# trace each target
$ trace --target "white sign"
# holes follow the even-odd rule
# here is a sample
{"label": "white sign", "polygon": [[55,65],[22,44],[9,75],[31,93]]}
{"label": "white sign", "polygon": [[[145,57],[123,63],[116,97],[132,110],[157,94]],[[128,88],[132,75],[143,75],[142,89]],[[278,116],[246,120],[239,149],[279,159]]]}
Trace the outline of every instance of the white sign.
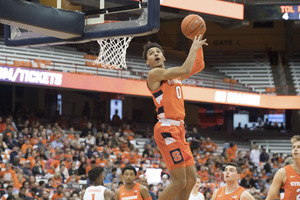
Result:
{"label": "white sign", "polygon": [[13,82],[22,83],[29,83],[36,84],[49,85],[60,86],[62,83],[63,76],[61,73],[49,72],[44,71],[27,69],[10,67],[2,67],[4,66],[0,67],[0,80]]}
{"label": "white sign", "polygon": [[215,94],[215,101],[223,103],[237,104],[244,105],[259,106],[260,104],[260,95],[251,94],[247,93],[243,93],[220,91],[216,91]]}

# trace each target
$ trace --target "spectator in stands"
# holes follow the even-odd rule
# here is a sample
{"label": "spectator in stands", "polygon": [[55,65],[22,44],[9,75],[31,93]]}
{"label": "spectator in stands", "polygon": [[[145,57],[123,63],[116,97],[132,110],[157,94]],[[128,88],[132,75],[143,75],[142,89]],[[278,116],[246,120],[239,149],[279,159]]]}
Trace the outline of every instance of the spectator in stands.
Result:
{"label": "spectator in stands", "polygon": [[112,148],[119,147],[120,143],[121,143],[120,138],[119,139],[120,133],[119,132],[115,132],[114,136],[111,140],[111,146]]}
{"label": "spectator in stands", "polygon": [[21,184],[23,185],[21,186],[26,188],[26,192],[29,192],[30,188],[29,183],[30,182],[26,180],[27,181],[25,181]]}
{"label": "spectator in stands", "polygon": [[42,200],[50,200],[50,191],[48,189],[44,189],[42,192],[41,197]]}
{"label": "spectator in stands", "polygon": [[119,127],[121,124],[121,119],[119,115],[118,116],[118,111],[116,108],[115,113],[113,116],[112,121],[112,126],[117,127]]}
{"label": "spectator in stands", "polygon": [[[250,187],[254,187],[255,189],[259,189],[258,182],[258,175],[257,174],[253,174],[252,178],[250,178],[249,185]],[[242,187],[242,184],[241,185]]]}
{"label": "spectator in stands", "polygon": [[2,133],[3,132],[5,128],[3,120],[3,118],[4,117],[0,116],[0,133]]}
{"label": "spectator in stands", "polygon": [[115,176],[110,183],[109,181],[108,185],[107,183],[107,188],[113,190],[111,191],[115,191],[117,188],[117,186],[119,182],[117,178]]}
{"label": "spectator in stands", "polygon": [[263,164],[268,161],[266,160],[269,160],[269,154],[267,153],[265,147],[264,149],[263,147],[262,152],[260,155],[260,162],[262,162]]}
{"label": "spectator in stands", "polygon": [[225,140],[223,147],[223,150],[222,155],[224,155],[226,151],[230,146],[230,142],[229,144],[228,140]]}
{"label": "spectator in stands", "polygon": [[21,148],[24,143],[24,136],[22,134],[18,134],[17,142],[17,146],[21,149]]}
{"label": "spectator in stands", "polygon": [[170,183],[169,178],[170,177],[166,174],[165,173],[162,177],[161,181],[158,183],[161,183],[163,187],[165,187]]}
{"label": "spectator in stands", "polygon": [[148,144],[144,146],[144,150],[142,154],[142,157],[145,158],[149,158],[150,156],[150,151],[152,151],[151,146],[152,145]]}
{"label": "spectator in stands", "polygon": [[37,182],[36,183],[36,179],[35,176],[31,175],[31,177],[30,175],[28,179],[29,183],[29,187],[31,188],[34,187]]}
{"label": "spectator in stands", "polygon": [[22,187],[22,183],[25,181],[26,181],[24,174],[22,169],[16,169],[17,174],[15,178],[14,179],[14,188],[18,189],[18,190]]}
{"label": "spectator in stands", "polygon": [[209,180],[209,176],[207,167],[205,165],[201,165],[203,166],[200,166],[200,171],[199,169],[198,174],[201,178],[202,182],[208,182]]}
{"label": "spectator in stands", "polygon": [[2,197],[2,200],[7,200],[9,196],[13,196],[13,186],[9,185],[6,187],[6,195],[5,193]]}
{"label": "spectator in stands", "polygon": [[252,125],[252,127],[250,127],[251,132],[252,131],[257,130],[257,128],[254,122]]}
{"label": "spectator in stands", "polygon": [[258,146],[257,144],[253,144],[252,146],[252,150],[250,152],[250,161],[257,167],[259,166],[260,158],[260,151],[258,150]]}
{"label": "spectator in stands", "polygon": [[81,162],[81,163],[78,169],[78,174],[81,180],[86,180],[87,179],[87,175],[86,171],[87,163],[85,162]]}
{"label": "spectator in stands", "polygon": [[92,147],[87,150],[87,157],[90,158],[93,156],[99,157],[97,156],[99,156],[99,152],[98,147],[97,145],[93,145]]}
{"label": "spectator in stands", "polygon": [[272,172],[272,168],[273,164],[272,165],[271,159],[268,159],[266,163],[264,164],[263,168],[266,172],[267,173],[271,173]]}
{"label": "spectator in stands", "polygon": [[243,130],[242,126],[241,128],[241,123],[239,122],[237,127],[234,129],[237,131]]}
{"label": "spectator in stands", "polygon": [[235,158],[236,160],[236,155],[237,147],[234,143],[230,143],[230,146],[226,151],[227,156],[230,162],[234,160]]}
{"label": "spectator in stands", "polygon": [[[32,187],[28,194],[27,193],[27,197],[29,197],[34,200],[34,199],[38,199],[37,193],[38,189],[36,187]],[[25,199],[27,200],[27,198]]]}
{"label": "spectator in stands", "polygon": [[7,161],[7,163],[5,163],[5,171],[0,171],[0,177],[2,181],[5,184],[9,184],[14,182],[12,181],[16,178],[16,174],[14,170],[12,170],[10,165]]}
{"label": "spectator in stands", "polygon": [[188,137],[191,138],[190,145],[190,147],[193,153],[194,149],[195,150],[199,149],[201,145],[202,141],[199,133],[198,132],[197,128],[195,126],[192,131],[189,135]]}
{"label": "spectator in stands", "polygon": [[284,123],[280,123],[279,130],[280,131],[285,130],[285,128]]}
{"label": "spectator in stands", "polygon": [[7,122],[3,123],[4,130],[2,131],[3,137],[5,140],[6,138],[6,134],[9,133],[13,133],[11,134],[15,133],[16,130],[13,125],[13,122],[12,122],[10,117],[8,117],[7,116],[6,121]]}
{"label": "spectator in stands", "polygon": [[156,143],[153,135],[145,142],[145,146],[146,145],[150,144],[152,148],[157,148],[157,144]]}
{"label": "spectator in stands", "polygon": [[87,137],[85,141],[87,149],[88,149],[95,145],[95,141],[96,143],[94,136],[93,137],[91,132],[88,132]]}
{"label": "spectator in stands", "polygon": [[96,135],[97,131],[96,129],[92,127],[92,122],[88,122],[87,124],[83,129],[81,133],[80,137],[85,137],[87,136],[89,132],[93,135]]}
{"label": "spectator in stands", "polygon": [[24,144],[22,145],[21,150],[23,153],[26,153],[28,148],[32,148],[34,147],[30,144],[30,140],[28,139],[26,139]]}
{"label": "spectator in stands", "polygon": [[217,150],[217,145],[213,142],[211,141],[210,137],[207,137],[205,142],[203,144],[206,152],[213,152]]}
{"label": "spectator in stands", "polygon": [[101,143],[97,145],[101,146],[104,146],[109,144],[110,140],[108,133],[104,133],[101,139]]}
{"label": "spectator in stands", "polygon": [[250,186],[250,177],[248,174],[243,178],[242,179],[240,183],[240,187],[241,186],[245,188],[249,188]]}
{"label": "spectator in stands", "polygon": [[42,195],[42,191],[44,190],[46,185],[45,181],[39,181],[38,184],[39,185],[38,190],[38,196],[41,196]]}
{"label": "spectator in stands", "polygon": [[138,181],[140,184],[148,188],[148,191],[152,199],[152,200],[156,200],[156,197],[154,193],[149,189],[148,184],[147,178],[143,175],[140,175]]}
{"label": "spectator in stands", "polygon": [[4,141],[9,149],[12,150],[14,146],[17,146],[17,142],[14,138],[13,140],[13,136],[11,132],[8,132],[6,135],[6,139]]}
{"label": "spectator in stands", "polygon": [[127,135],[128,140],[133,140],[135,135],[133,131],[132,129],[131,131],[131,127],[130,124],[127,124],[125,127],[124,131],[123,129],[123,134],[126,135]]}
{"label": "spectator in stands", "polygon": [[7,144],[3,141],[3,136],[4,135],[0,134],[0,150],[4,152],[7,148]]}
{"label": "spectator in stands", "polygon": [[74,161],[75,158],[76,160],[76,157],[73,157],[73,160],[71,164],[71,166],[69,170],[68,171],[70,176],[74,174],[75,174],[75,173],[77,170],[76,165],[76,161]]}
{"label": "spectator in stands", "polygon": [[44,150],[45,152],[47,149],[46,145],[45,145],[42,137],[38,137],[38,143],[35,145],[38,147],[38,151]]}
{"label": "spectator in stands", "polygon": [[244,126],[244,129],[242,130],[246,131],[250,131],[250,129],[246,123]]}
{"label": "spectator in stands", "polygon": [[63,185],[58,185],[57,188],[57,193],[53,194],[52,199],[53,200],[55,200],[60,199],[64,197],[63,191],[64,187]]}
{"label": "spectator in stands", "polygon": [[196,182],[190,194],[189,199],[190,200],[205,200],[205,198],[203,194],[199,192],[200,186],[201,188],[201,178],[198,174],[196,177]]}
{"label": "spectator in stands", "polygon": [[110,173],[106,173],[105,181],[106,180],[108,182],[112,182],[114,178],[117,178],[117,182],[119,182],[119,177],[117,173],[117,168],[113,167]]}
{"label": "spectator in stands", "polygon": [[81,187],[79,183],[79,179],[77,178],[77,174],[73,174],[72,176],[71,174],[69,181],[67,183],[67,189],[75,190],[75,191],[79,192],[81,188]]}
{"label": "spectator in stands", "polygon": [[26,196],[27,196],[26,193],[26,188],[25,187],[21,187],[19,191],[18,197],[23,200],[25,200]]}
{"label": "spectator in stands", "polygon": [[52,142],[51,143],[52,148],[56,149],[54,148],[58,147],[60,149],[62,149],[64,146],[61,141],[61,135],[56,135],[55,138],[56,139]]}
{"label": "spectator in stands", "polygon": [[18,146],[16,146],[18,145],[14,146],[10,154],[10,162],[12,163],[14,158],[17,156],[19,151],[20,151]]}
{"label": "spectator in stands", "polygon": [[69,173],[67,167],[66,169],[65,161],[62,160],[60,163],[59,167],[57,168],[56,168],[55,172],[59,172],[61,174],[62,178],[62,183],[66,183],[65,182],[69,177]]}
{"label": "spectator in stands", "polygon": [[52,178],[49,178],[47,184],[45,186],[46,189],[55,189],[53,186],[54,181],[53,180]]}
{"label": "spectator in stands", "polygon": [[45,173],[41,164],[41,161],[39,160],[37,160],[34,167],[32,168],[32,172],[34,176],[39,175],[44,176],[45,174]]}

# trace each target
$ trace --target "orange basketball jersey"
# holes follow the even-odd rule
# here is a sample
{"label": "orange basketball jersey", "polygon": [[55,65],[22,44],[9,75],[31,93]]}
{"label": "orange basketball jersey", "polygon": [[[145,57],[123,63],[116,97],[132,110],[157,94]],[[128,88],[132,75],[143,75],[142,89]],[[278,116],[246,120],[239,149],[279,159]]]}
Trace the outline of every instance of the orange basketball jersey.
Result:
{"label": "orange basketball jersey", "polygon": [[158,89],[154,91],[150,91],[152,94],[153,100],[156,107],[157,117],[160,119],[166,118],[181,121],[179,120],[184,120],[185,114],[184,101],[182,92],[182,88],[181,86],[182,84],[180,79],[171,79],[173,80],[169,80],[163,81],[163,82],[159,89]]}
{"label": "orange basketball jersey", "polygon": [[239,187],[238,189],[233,192],[229,194],[225,194],[225,187],[227,186],[222,186],[224,187],[219,188],[217,192],[217,194],[215,200],[239,200],[241,195],[245,190],[243,187]]}
{"label": "orange basketball jersey", "polygon": [[281,194],[282,196],[281,200],[289,200],[296,199],[300,198],[300,175],[296,173],[296,172],[292,167],[291,165],[288,165],[284,167],[284,168],[286,172],[286,180],[282,188],[283,190]]}
{"label": "orange basketball jersey", "polygon": [[[179,121],[184,120],[185,114],[184,101],[182,89],[182,83],[180,79],[170,79],[172,80],[167,80],[163,81],[159,89],[152,91],[148,88],[152,95],[153,100],[156,107],[157,116],[159,119],[168,118],[166,119],[171,119]],[[197,55],[192,69],[190,74],[186,77],[189,77],[196,73],[197,73],[203,70],[205,65],[203,58],[203,49],[201,48],[197,51]]]}
{"label": "orange basketball jersey", "polygon": [[119,200],[143,200],[143,199],[140,193],[140,185],[139,183],[135,183],[135,185],[132,190],[128,191],[125,189],[125,185],[121,186],[119,190]]}

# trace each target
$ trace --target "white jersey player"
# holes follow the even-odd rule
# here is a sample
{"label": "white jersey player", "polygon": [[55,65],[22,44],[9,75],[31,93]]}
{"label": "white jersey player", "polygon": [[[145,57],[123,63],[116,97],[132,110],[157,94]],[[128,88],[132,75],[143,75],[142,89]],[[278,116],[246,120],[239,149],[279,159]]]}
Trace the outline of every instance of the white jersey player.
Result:
{"label": "white jersey player", "polygon": [[104,177],[104,171],[102,167],[94,167],[96,168],[91,169],[88,174],[89,180],[94,183],[94,185],[87,188],[86,188],[84,196],[83,195],[83,200],[111,200],[113,196],[112,192],[107,189],[106,187],[102,186],[103,185]]}

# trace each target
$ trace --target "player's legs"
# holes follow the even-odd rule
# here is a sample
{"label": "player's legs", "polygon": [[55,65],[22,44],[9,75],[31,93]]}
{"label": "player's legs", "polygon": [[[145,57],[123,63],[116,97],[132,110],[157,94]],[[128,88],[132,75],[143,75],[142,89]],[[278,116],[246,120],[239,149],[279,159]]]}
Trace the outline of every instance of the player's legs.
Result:
{"label": "player's legs", "polygon": [[159,200],[173,200],[186,185],[187,184],[186,181],[187,180],[186,175],[186,168],[184,167],[180,167],[182,168],[178,168],[170,170],[171,177],[171,181],[170,182],[164,189],[160,195]]}
{"label": "player's legs", "polygon": [[[183,125],[177,126],[172,125],[170,126],[162,124],[159,121],[154,128],[154,135],[157,145],[160,150],[164,160],[171,175],[171,181],[169,185],[164,189],[160,196],[159,200],[172,200],[179,194],[181,190],[185,188],[189,192],[188,195],[180,195],[183,196],[189,196],[191,190],[194,185],[195,181],[195,177],[191,176],[195,173],[193,166],[194,166],[194,160],[189,147],[184,138],[184,129]],[[187,175],[186,168],[190,172],[188,173],[189,177],[185,176]],[[187,181],[192,181],[188,185],[186,188]]]}
{"label": "player's legs", "polygon": [[176,200],[188,200],[192,189],[195,184],[196,180],[196,175],[195,162],[193,158],[193,155],[190,148],[189,143],[187,143],[185,139],[185,131],[184,127],[180,127],[182,133],[184,133],[184,134],[181,134],[181,140],[185,146],[185,150],[183,151],[187,156],[184,157],[189,158],[185,160],[186,166],[186,184],[185,188],[182,189],[176,198]]}
{"label": "player's legs", "polygon": [[195,166],[194,165],[186,167],[186,183],[185,187],[181,190],[176,198],[176,200],[188,200],[192,189],[196,182],[196,174]]}

